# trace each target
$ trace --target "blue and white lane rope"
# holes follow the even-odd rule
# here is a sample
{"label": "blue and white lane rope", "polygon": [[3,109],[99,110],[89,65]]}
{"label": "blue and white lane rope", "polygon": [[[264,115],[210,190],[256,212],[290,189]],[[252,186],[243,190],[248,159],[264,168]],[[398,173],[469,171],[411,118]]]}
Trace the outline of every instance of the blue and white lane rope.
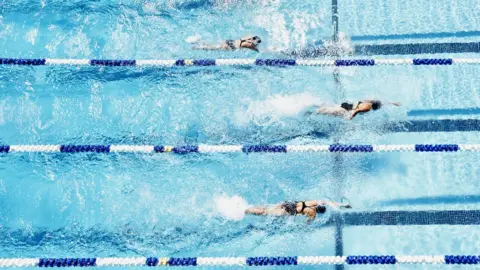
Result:
{"label": "blue and white lane rope", "polygon": [[0,145],[0,153],[29,152],[40,152],[51,153],[55,152],[68,153],[81,153],[85,152],[106,153],[114,152],[121,153],[174,153],[178,154],[199,153],[233,153],[237,152],[250,153],[278,153],[301,152],[480,152],[480,144],[415,144],[393,145],[344,145],[340,144],[324,145],[207,145],[201,144],[199,145],[167,146],[161,145]]}
{"label": "blue and white lane rope", "polygon": [[30,66],[49,65],[102,66],[158,66],[162,67],[183,66],[277,66],[281,67],[288,66],[364,66],[391,65],[451,65],[480,64],[480,58],[399,58],[395,59],[391,58],[381,59],[343,59],[332,60],[300,59],[193,59],[149,60],[114,60],[92,59],[34,59],[12,58],[0,58],[0,65],[26,65]]}
{"label": "blue and white lane rope", "polygon": [[262,266],[323,265],[338,265],[345,264],[349,265],[356,264],[364,265],[385,264],[479,264],[480,260],[480,256],[474,255],[456,255],[434,256],[401,256],[389,255],[374,256],[371,255],[367,256],[306,256],[276,257],[190,257],[186,258],[170,257],[137,257],[115,258],[20,258],[0,259],[0,267],[112,267],[151,266],[149,267],[168,266]]}
{"label": "blue and white lane rope", "polygon": [[23,152],[56,152],[69,153],[92,152],[132,152],[155,153],[166,153],[170,152],[179,154],[196,153],[232,153],[237,152],[250,153],[261,152],[276,153],[299,152],[448,152],[471,151],[476,152],[480,151],[480,144],[417,144],[395,145],[344,145],[340,144],[324,145],[204,145],[199,145],[170,146],[156,145],[0,145],[0,153]]}

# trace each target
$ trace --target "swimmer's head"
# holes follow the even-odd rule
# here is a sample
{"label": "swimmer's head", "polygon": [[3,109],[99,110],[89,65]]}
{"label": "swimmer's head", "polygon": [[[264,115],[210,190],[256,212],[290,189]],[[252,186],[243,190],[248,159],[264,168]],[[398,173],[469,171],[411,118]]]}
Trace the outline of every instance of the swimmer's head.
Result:
{"label": "swimmer's head", "polygon": [[372,106],[372,109],[375,110],[380,109],[382,105],[381,101],[377,100],[375,100],[371,102]]}
{"label": "swimmer's head", "polygon": [[258,36],[248,36],[241,39],[244,41],[249,42],[255,45],[256,46],[258,46],[261,42],[261,38]]}
{"label": "swimmer's head", "polygon": [[318,205],[317,207],[316,205],[315,211],[316,209],[316,213],[321,214],[325,213],[326,211],[326,207],[322,205]]}
{"label": "swimmer's head", "polygon": [[261,43],[261,38],[257,36],[253,36],[255,37],[252,37],[253,42],[256,46],[257,45]]}

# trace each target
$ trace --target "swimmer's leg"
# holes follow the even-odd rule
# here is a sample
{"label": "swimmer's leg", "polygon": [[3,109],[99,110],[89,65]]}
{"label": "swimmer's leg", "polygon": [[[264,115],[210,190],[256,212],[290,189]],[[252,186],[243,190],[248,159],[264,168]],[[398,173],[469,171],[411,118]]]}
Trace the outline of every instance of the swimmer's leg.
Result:
{"label": "swimmer's leg", "polygon": [[274,207],[267,209],[267,214],[273,216],[284,216],[289,215],[285,210],[285,209],[280,206],[275,206],[277,207]]}
{"label": "swimmer's leg", "polygon": [[278,205],[279,206],[267,207],[254,207],[248,208],[245,212],[246,214],[257,215],[262,215],[279,216],[283,216],[287,214],[285,211],[282,207]]}
{"label": "swimmer's leg", "polygon": [[201,45],[193,46],[193,49],[200,50],[225,50],[224,46],[222,45],[214,45],[205,44]]}
{"label": "swimmer's leg", "polygon": [[265,207],[252,207],[245,210],[245,214],[258,215],[267,215],[268,209]]}
{"label": "swimmer's leg", "polygon": [[212,45],[208,45],[205,44],[201,45],[193,46],[192,48],[196,50],[214,50],[215,48],[216,47]]}
{"label": "swimmer's leg", "polygon": [[308,106],[301,111],[300,111],[299,115],[305,116],[309,116],[313,114],[316,114],[318,109],[321,107],[317,105],[310,105],[312,106]]}

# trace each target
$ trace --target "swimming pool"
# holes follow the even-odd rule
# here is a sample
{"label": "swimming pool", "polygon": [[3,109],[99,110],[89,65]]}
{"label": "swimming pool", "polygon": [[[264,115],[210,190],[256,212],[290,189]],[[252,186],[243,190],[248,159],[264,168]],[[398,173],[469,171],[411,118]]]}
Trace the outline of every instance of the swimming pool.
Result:
{"label": "swimming pool", "polygon": [[[353,153],[337,154],[315,153],[260,154],[219,153],[186,155],[65,153],[2,153],[0,167],[0,258],[89,257],[297,256],[338,255],[340,243],[345,255],[369,254],[420,255],[475,254],[480,233],[476,225],[344,226],[342,242],[336,241],[336,227],[322,219],[307,227],[303,218],[278,219],[247,217],[240,221],[227,220],[217,213],[214,198],[239,195],[251,204],[267,204],[290,200],[348,197],[356,212],[398,210],[411,212],[423,210],[478,210],[478,152],[452,153]],[[479,143],[477,131],[439,132],[391,132],[377,127],[399,121],[479,119],[478,114],[456,115],[435,113],[425,116],[407,116],[407,111],[418,110],[480,108],[478,65],[438,66],[296,67],[168,67],[26,66],[0,65],[0,144],[131,144],[136,145],[267,144],[475,144]],[[266,47],[285,49],[303,46],[332,38],[331,2],[250,1],[246,3],[205,1],[165,1],[153,2],[123,1],[73,1],[67,4],[56,1],[20,1],[0,5],[0,41],[3,57],[24,58],[121,59],[285,58],[274,54],[247,52],[197,52],[184,40],[197,36],[211,42],[251,33],[262,36]],[[358,44],[461,42],[476,42],[479,24],[477,0],[454,3],[447,1],[339,1],[339,30]],[[305,119],[297,116],[302,107],[315,103],[362,99],[372,97],[402,102],[403,108],[391,108],[347,122],[326,118]],[[420,57],[476,57],[472,54],[435,54]],[[337,71],[340,84],[331,75]]]}

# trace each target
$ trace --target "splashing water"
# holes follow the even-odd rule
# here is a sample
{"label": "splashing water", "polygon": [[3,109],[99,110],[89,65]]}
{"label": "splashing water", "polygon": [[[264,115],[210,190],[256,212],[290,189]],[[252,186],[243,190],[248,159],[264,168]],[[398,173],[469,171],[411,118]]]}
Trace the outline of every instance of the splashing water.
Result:
{"label": "splashing water", "polygon": [[185,42],[192,44],[194,44],[200,42],[201,38],[202,37],[198,34],[197,34],[190,36],[185,39]]}
{"label": "splashing water", "polygon": [[252,101],[248,106],[246,111],[237,110],[236,117],[236,121],[238,125],[243,125],[247,124],[251,121],[255,122],[258,124],[264,124],[268,125],[276,122],[280,122],[281,119],[287,117],[294,117],[301,116],[305,109],[314,105],[319,105],[324,103],[321,98],[313,96],[312,94],[304,92],[306,93],[302,93],[291,95],[276,95],[269,97],[265,100],[259,101]]}
{"label": "splashing water", "polygon": [[221,195],[214,198],[215,205],[217,210],[221,215],[227,219],[238,221],[243,219],[245,215],[245,211],[248,207],[248,204],[245,199],[237,195],[230,197],[225,195]]}

